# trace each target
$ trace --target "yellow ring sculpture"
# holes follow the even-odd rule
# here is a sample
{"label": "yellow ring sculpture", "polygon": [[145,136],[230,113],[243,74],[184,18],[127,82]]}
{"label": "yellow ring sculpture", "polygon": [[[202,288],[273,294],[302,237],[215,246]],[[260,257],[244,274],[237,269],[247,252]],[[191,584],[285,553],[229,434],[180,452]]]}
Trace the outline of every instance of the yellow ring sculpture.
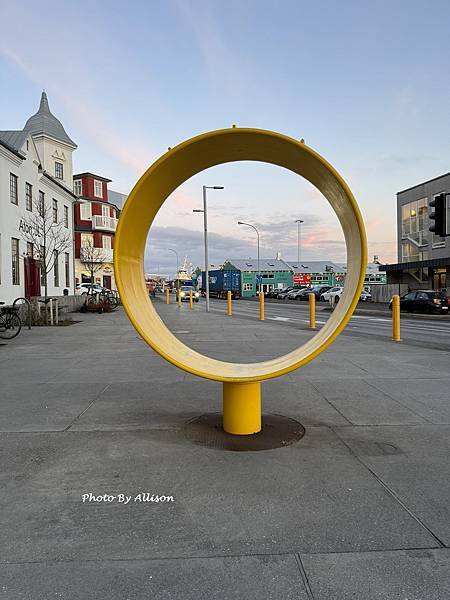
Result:
{"label": "yellow ring sculpture", "polygon": [[[235,127],[203,134],[188,140],[171,149],[154,163],[142,176],[131,191],[120,217],[115,238],[114,259],[115,277],[124,309],[135,328],[145,341],[165,359],[187,372],[224,383],[224,430],[236,434],[250,434],[261,430],[260,381],[284,375],[308,363],[320,354],[345,328],[358,302],[364,281],[367,258],[367,246],[364,224],[357,203],[344,180],[324,158],[303,143],[281,134],[265,130]],[[342,297],[325,325],[315,336],[302,346],[282,356],[263,362],[239,364],[221,361],[201,354],[187,346],[168,330],[151,303],[144,281],[144,253],[149,229],[160,207],[173,191],[192,176],[210,167],[234,161],[255,161],[269,163],[283,167],[305,178],[323,194],[334,210],[343,229],[347,250],[347,273]]]}

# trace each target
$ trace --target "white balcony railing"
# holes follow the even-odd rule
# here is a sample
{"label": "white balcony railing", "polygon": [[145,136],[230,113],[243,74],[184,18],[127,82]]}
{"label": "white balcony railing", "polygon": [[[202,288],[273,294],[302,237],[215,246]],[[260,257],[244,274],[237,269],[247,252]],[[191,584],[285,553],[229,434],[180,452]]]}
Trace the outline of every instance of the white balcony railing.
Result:
{"label": "white balcony railing", "polygon": [[80,261],[87,263],[104,263],[113,261],[113,249],[90,247],[80,247]]}
{"label": "white balcony railing", "polygon": [[100,215],[93,215],[92,219],[92,223],[93,229],[106,231],[113,232],[116,230],[117,224],[117,219],[112,217]]}

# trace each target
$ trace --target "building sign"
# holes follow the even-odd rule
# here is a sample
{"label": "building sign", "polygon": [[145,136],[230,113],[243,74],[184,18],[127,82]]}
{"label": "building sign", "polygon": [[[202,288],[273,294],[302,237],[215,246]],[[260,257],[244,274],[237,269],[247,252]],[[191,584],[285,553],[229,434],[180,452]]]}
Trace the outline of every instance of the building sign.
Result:
{"label": "building sign", "polygon": [[25,234],[34,235],[37,237],[41,237],[40,233],[39,228],[36,224],[32,224],[28,223],[25,219],[21,218],[20,221],[18,229],[21,232]]}
{"label": "building sign", "polygon": [[298,273],[294,273],[293,278],[293,284],[296,285],[309,285],[311,282],[311,276],[310,274]]}
{"label": "building sign", "polygon": [[345,278],[345,275],[336,275],[335,277],[335,281],[338,283],[340,283],[344,282]]}

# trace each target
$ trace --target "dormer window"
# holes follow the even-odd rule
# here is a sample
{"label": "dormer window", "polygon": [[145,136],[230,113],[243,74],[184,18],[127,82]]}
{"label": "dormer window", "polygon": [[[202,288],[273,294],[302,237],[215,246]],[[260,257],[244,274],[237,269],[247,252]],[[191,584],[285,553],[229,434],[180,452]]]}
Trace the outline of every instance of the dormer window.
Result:
{"label": "dormer window", "polygon": [[73,184],[74,194],[78,196],[82,196],[83,195],[82,184],[82,180],[80,179],[76,179],[78,180],[74,180]]}
{"label": "dormer window", "polygon": [[103,196],[102,186],[102,182],[98,180],[94,180],[94,196],[100,198],[104,197]]}
{"label": "dormer window", "polygon": [[55,161],[55,178],[58,179],[64,179],[63,172],[63,164],[60,162]]}

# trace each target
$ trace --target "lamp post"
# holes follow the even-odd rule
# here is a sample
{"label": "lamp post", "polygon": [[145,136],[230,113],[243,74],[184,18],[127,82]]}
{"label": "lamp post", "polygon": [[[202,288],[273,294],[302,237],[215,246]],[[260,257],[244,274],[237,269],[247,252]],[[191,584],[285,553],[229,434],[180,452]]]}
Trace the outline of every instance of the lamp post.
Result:
{"label": "lamp post", "polygon": [[297,219],[295,222],[297,223],[297,247],[298,253],[297,251],[298,258],[297,263],[298,261],[298,267],[300,267],[301,255],[301,224],[305,222],[301,219]]}
{"label": "lamp post", "polygon": [[[178,278],[179,268],[179,260],[177,251],[173,249],[169,248],[168,250],[174,252],[176,256],[177,266],[176,275],[176,279]],[[179,282],[177,279],[177,289],[179,289]]]}
{"label": "lamp post", "polygon": [[257,235],[257,260],[258,282],[258,288],[259,294],[261,291],[261,283],[260,262],[260,241],[258,229],[253,225],[245,222],[239,221],[238,222],[239,225],[245,225],[250,227],[254,229]]}
{"label": "lamp post", "polygon": [[222,186],[203,186],[203,209],[194,209],[193,212],[199,213],[203,213],[204,219],[204,243],[205,265],[205,277],[206,281],[205,285],[206,297],[206,311],[209,312],[209,269],[208,246],[208,240],[207,211],[207,194],[206,190],[209,189],[219,190],[223,190],[225,188]]}

